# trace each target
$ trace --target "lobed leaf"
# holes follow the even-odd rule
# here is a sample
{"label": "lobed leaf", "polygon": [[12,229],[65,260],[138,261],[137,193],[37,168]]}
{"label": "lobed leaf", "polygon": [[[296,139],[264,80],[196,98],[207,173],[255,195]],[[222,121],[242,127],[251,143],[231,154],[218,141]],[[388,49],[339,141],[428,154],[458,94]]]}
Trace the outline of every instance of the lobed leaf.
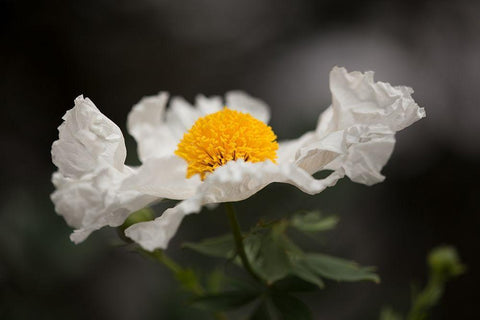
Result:
{"label": "lobed leaf", "polygon": [[227,258],[227,259],[233,257],[235,253],[235,245],[233,237],[230,233],[219,237],[209,238],[201,241],[197,243],[191,242],[184,243],[182,247],[188,248],[202,254],[209,256]]}
{"label": "lobed leaf", "polygon": [[320,211],[310,211],[308,212],[295,214],[291,220],[291,226],[301,231],[306,232],[316,232],[330,230],[336,227],[337,223],[338,225],[339,218],[335,216],[329,216],[323,217]]}
{"label": "lobed leaf", "polygon": [[323,254],[314,254],[306,254],[303,261],[312,271],[321,276],[330,279],[340,281],[360,281],[364,280],[371,281],[378,283],[380,282],[379,276],[373,272],[374,268],[370,267],[360,267],[357,263],[343,259]]}

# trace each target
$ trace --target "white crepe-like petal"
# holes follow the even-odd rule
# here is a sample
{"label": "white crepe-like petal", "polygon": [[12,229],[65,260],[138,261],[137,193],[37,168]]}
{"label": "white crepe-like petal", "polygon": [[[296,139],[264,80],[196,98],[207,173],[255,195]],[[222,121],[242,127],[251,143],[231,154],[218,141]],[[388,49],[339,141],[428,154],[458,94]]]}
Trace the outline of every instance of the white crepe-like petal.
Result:
{"label": "white crepe-like petal", "polygon": [[197,107],[203,115],[206,115],[220,111],[224,106],[222,102],[222,98],[218,96],[206,97],[203,95],[197,95],[196,100],[196,105]]}
{"label": "white crepe-like petal", "polygon": [[99,111],[90,99],[80,96],[75,99],[75,107],[67,111],[63,118],[64,122],[58,127],[59,133],[59,140],[55,141],[52,146],[52,161],[66,177],[78,178],[87,173],[91,172],[99,165],[103,163],[110,165],[120,171],[123,169],[126,152],[123,136],[120,130],[114,123],[104,116]]}
{"label": "white crepe-like petal", "polygon": [[269,161],[254,163],[238,160],[229,162],[225,165],[217,169],[207,177],[194,196],[181,202],[176,206],[167,210],[159,217],[153,221],[138,223],[128,228],[124,233],[129,237],[141,245],[144,249],[152,251],[157,248],[166,248],[170,240],[176,232],[184,216],[193,213],[198,213],[203,205],[214,203],[241,201],[253,195],[269,184],[276,182],[292,184],[304,192],[311,194],[316,194],[335,184],[337,180],[343,177],[343,173],[335,172],[324,179],[317,180],[302,169],[292,164],[276,165]]}
{"label": "white crepe-like petal", "polygon": [[173,97],[167,111],[166,107],[168,100],[168,93],[162,92],[156,96],[150,96],[144,98],[134,106],[128,116],[127,126],[129,133],[137,140],[139,158],[143,162],[153,158],[159,158],[172,155],[183,135],[194,123],[198,118],[221,110],[222,106],[222,100],[219,96],[207,97],[200,95],[196,97],[196,106],[191,106],[185,99],[178,97]]}
{"label": "white crepe-like petal", "polygon": [[188,179],[186,178],[187,164],[182,158],[174,155],[167,156],[169,157],[149,159],[139,168],[136,174],[131,176],[123,181],[122,190],[134,190],[149,195],[160,198],[165,198],[179,200],[187,199],[195,194],[197,188],[201,183],[200,177],[197,175]]}
{"label": "white crepe-like petal", "polygon": [[156,158],[164,156],[171,155],[175,149],[178,142],[176,137],[172,132],[169,127],[164,124],[165,109],[168,99],[168,93],[162,92],[156,96],[145,97],[138,103],[134,106],[128,116],[127,124],[128,132],[137,140],[139,158],[143,162],[151,158]]}
{"label": "white crepe-like petal", "polygon": [[142,194],[136,191],[118,191],[119,185],[124,177],[118,174],[113,168],[105,167],[97,172],[85,176],[80,179],[65,178],[62,174],[58,172],[54,174],[52,180],[57,190],[50,196],[55,205],[55,210],[64,217],[68,225],[76,228],[70,238],[76,243],[81,242],[87,238],[90,233],[105,226],[111,226],[115,227],[121,225],[131,212],[137,211],[155,200],[155,197]]}
{"label": "white crepe-like petal", "polygon": [[179,97],[173,97],[170,102],[169,108],[166,113],[166,123],[178,141],[182,138],[185,132],[190,129],[198,118],[202,116],[202,113],[196,108],[189,103],[183,98]]}
{"label": "white crepe-like petal", "polygon": [[51,198],[55,205],[56,212],[64,217],[68,224],[76,229],[70,238],[77,243],[83,241],[91,232],[107,225],[117,226],[123,223],[128,214],[143,207],[152,202],[156,198],[132,190],[118,191],[119,187],[124,179],[135,172],[124,164],[126,154],[123,136],[119,128],[99,111],[91,101],[80,96],[75,101],[75,106],[63,116],[64,121],[59,128],[59,139],[52,144],[52,160],[59,170],[51,177],[56,189]]}
{"label": "white crepe-like petal", "polygon": [[300,137],[296,139],[289,140],[279,141],[279,147],[277,151],[277,157],[276,161],[280,164],[285,163],[290,163],[295,162],[296,158],[296,154],[299,149],[304,146],[316,141],[317,140],[316,135],[314,131],[311,131],[304,134]]}
{"label": "white crepe-like petal", "polygon": [[[393,87],[387,83],[373,82],[373,72],[361,73],[357,72],[349,73],[344,68],[334,68],[330,75],[330,86],[332,93],[332,105],[320,116],[316,131],[308,132],[298,139],[279,143],[277,165],[270,162],[250,163],[242,160],[232,161],[217,169],[199,186],[195,195],[166,210],[161,216],[153,221],[136,224],[126,230],[126,235],[136,241],[146,250],[153,250],[157,248],[166,248],[170,240],[176,232],[184,216],[199,212],[204,204],[245,200],[272,182],[289,183],[310,194],[315,194],[336,183],[336,181],[346,175],[353,181],[369,185],[382,181],[384,177],[380,172],[392,153],[395,142],[395,133],[425,116],[424,110],[417,105],[411,97],[412,89],[405,87]],[[333,170],[326,179],[317,180],[310,175],[321,170]],[[227,105],[230,96],[229,107],[233,108],[244,98],[235,95],[227,95]]]}
{"label": "white crepe-like petal", "polygon": [[[180,98],[172,98],[169,109],[165,109],[168,98],[166,93],[142,99],[133,109],[128,118],[128,130],[137,140],[142,166],[134,170],[124,165],[125,151],[123,137],[118,127],[100,113],[89,99],[78,98],[73,109],[68,111],[60,128],[60,138],[52,147],[52,157],[59,170],[51,178],[57,189],[52,195],[57,212],[65,217],[66,222],[77,229],[71,237],[76,242],[82,241],[91,232],[106,225],[119,226],[130,213],[160,198],[183,200],[176,206],[167,210],[158,218],[153,221],[135,224],[126,230],[126,234],[146,249],[166,248],[170,240],[175,234],[184,216],[199,212],[204,205],[244,200],[269,184],[276,182],[292,184],[310,195],[320,192],[346,175],[353,181],[369,185],[383,180],[382,169],[391,155],[395,142],[395,133],[425,116],[425,111],[416,104],[410,94],[414,91],[407,87],[394,87],[387,83],[373,81],[373,72],[348,72],[343,68],[334,68],[330,75],[330,87],[332,94],[332,105],[321,114],[315,131],[308,132],[297,139],[279,143],[277,165],[269,161],[253,163],[236,160],[218,168],[202,182],[197,175],[189,179],[185,177],[187,166],[184,160],[174,155],[174,151],[183,135],[199,117],[221,110],[224,105],[220,97],[197,96],[195,106]],[[227,92],[225,103],[229,108],[248,113],[262,121],[268,122],[270,115],[265,103],[242,92]],[[328,178],[317,180],[310,175],[321,170],[332,170]]]}
{"label": "white crepe-like petal", "polygon": [[362,73],[358,72],[349,73],[343,68],[335,67],[330,74],[330,87],[332,94],[332,105],[320,116],[315,136],[304,143],[297,143],[299,147],[295,155],[296,164],[312,174],[323,169],[336,170],[341,168],[353,181],[369,185],[383,181],[384,177],[380,172],[392,153],[395,142],[394,134],[425,116],[425,111],[417,105],[411,96],[413,90],[407,87],[394,87],[387,83],[373,81],[373,72]]}
{"label": "white crepe-like petal", "polygon": [[270,113],[269,108],[266,103],[259,99],[253,97],[241,91],[231,91],[226,93],[226,106],[231,109],[246,113],[248,113],[257,119],[265,123],[268,123],[270,119]]}
{"label": "white crepe-like petal", "polygon": [[388,83],[380,82],[374,82],[374,73],[371,71],[363,73],[354,71],[349,74],[345,68],[334,67],[330,74],[330,88],[332,95],[332,110],[321,116],[317,129],[318,134],[335,131],[347,128],[353,125],[369,125],[382,124],[389,127],[395,132],[403,129],[425,116],[425,110],[417,105],[411,96],[413,92],[411,88],[403,86],[392,86]]}

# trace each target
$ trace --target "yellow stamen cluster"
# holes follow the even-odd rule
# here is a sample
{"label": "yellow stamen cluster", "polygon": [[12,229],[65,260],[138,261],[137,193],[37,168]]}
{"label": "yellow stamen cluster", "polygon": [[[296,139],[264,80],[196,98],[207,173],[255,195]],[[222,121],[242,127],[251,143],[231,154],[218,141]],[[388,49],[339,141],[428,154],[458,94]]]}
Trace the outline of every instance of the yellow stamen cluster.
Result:
{"label": "yellow stamen cluster", "polygon": [[207,174],[231,160],[243,159],[252,162],[260,162],[268,159],[275,162],[278,145],[276,141],[276,136],[270,127],[261,121],[248,114],[225,108],[220,111],[203,117],[198,119],[189,131],[185,133],[182,139],[178,145],[175,154],[181,157],[187,161],[188,165],[186,176],[189,178],[198,173],[203,181]]}

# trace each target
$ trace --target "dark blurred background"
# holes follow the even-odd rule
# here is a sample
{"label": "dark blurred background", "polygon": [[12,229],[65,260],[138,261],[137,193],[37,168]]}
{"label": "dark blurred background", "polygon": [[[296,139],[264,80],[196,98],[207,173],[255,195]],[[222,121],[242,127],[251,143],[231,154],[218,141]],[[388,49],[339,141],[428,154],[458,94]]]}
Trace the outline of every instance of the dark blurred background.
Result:
{"label": "dark blurred background", "polygon": [[[377,80],[414,87],[414,99],[427,110],[427,118],[398,134],[395,152],[384,170],[386,181],[371,188],[344,179],[335,187],[313,197],[285,185],[273,185],[237,206],[245,230],[261,216],[272,218],[301,209],[317,209],[340,215],[341,223],[315,249],[377,266],[383,283],[329,283],[326,290],[305,297],[319,319],[376,319],[380,308],[388,304],[403,312],[408,308],[411,282],[422,284],[426,281],[425,255],[433,246],[445,243],[455,245],[468,268],[468,273],[449,284],[441,305],[435,310],[433,319],[474,319],[478,312],[479,254],[480,109],[478,103],[480,79],[480,6],[478,1],[338,1],[210,0],[168,1],[156,0],[18,1],[0,0],[1,47],[0,80],[1,127],[0,252],[0,319],[204,319],[203,314],[183,306],[181,294],[166,268],[116,246],[116,232],[108,228],[95,233],[77,247],[68,240],[71,230],[55,212],[48,196],[54,190],[49,178],[55,169],[50,158],[50,145],[57,137],[57,128],[65,111],[73,106],[73,99],[81,93],[91,98],[104,114],[120,126],[127,140],[128,164],[137,164],[134,140],[125,132],[127,112],[142,97],[164,90],[192,101],[197,93],[222,95],[226,90],[241,89],[266,101],[272,107],[272,125],[280,139],[292,138],[314,128],[319,113],[329,105],[328,72],[335,64],[359,71],[375,70]],[[183,240],[193,241],[227,232],[227,219],[221,210],[205,211],[200,215],[188,217],[168,251],[178,260],[208,269],[212,262],[179,247]]]}

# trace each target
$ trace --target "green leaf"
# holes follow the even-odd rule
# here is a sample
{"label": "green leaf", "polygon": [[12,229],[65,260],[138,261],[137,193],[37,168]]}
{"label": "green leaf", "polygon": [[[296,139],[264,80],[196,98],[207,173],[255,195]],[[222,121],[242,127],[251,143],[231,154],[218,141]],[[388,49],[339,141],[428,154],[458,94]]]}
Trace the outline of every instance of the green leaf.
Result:
{"label": "green leaf", "polygon": [[213,311],[224,311],[234,309],[240,307],[249,303],[257,298],[259,294],[258,292],[231,291],[217,294],[203,296],[192,301],[192,306]]}
{"label": "green leaf", "polygon": [[382,309],[380,315],[380,320],[403,320],[403,317],[392,309],[388,307]]}
{"label": "green leaf", "polygon": [[209,256],[227,258],[231,258],[235,253],[235,245],[232,234],[228,234],[222,236],[213,238],[209,238],[197,243],[189,242],[183,244],[183,247],[190,249],[202,254]]}
{"label": "green leaf", "polygon": [[284,294],[273,294],[272,299],[273,303],[278,310],[281,315],[283,320],[308,320],[313,319],[312,314],[310,310],[306,304],[297,298],[291,295],[283,293]]}
{"label": "green leaf", "polygon": [[320,288],[324,288],[324,284],[320,277],[319,277],[305,264],[303,260],[305,253],[296,245],[289,239],[285,237],[283,244],[290,260],[290,267],[289,274],[295,276],[313,284],[314,284]]}
{"label": "green leaf", "polygon": [[132,225],[140,222],[149,221],[154,219],[154,213],[152,209],[147,207],[132,213],[128,217],[123,224],[121,227],[125,229]]}
{"label": "green leaf", "polygon": [[279,280],[273,284],[272,289],[276,291],[293,292],[306,292],[313,291],[319,288],[314,284],[308,281],[306,281],[298,277],[294,276],[288,276]]}
{"label": "green leaf", "polygon": [[261,243],[257,255],[252,263],[261,276],[269,282],[273,282],[284,277],[289,273],[291,265],[290,264],[290,259],[287,253],[288,241],[284,233],[286,226],[284,223],[280,223],[273,226],[270,231],[260,238]]}
{"label": "green leaf", "polygon": [[291,220],[291,226],[301,231],[306,232],[316,232],[329,230],[335,228],[339,220],[339,218],[335,216],[331,216],[323,217],[320,211],[309,211],[311,212],[299,213],[295,214]]}
{"label": "green leaf", "polygon": [[292,264],[291,271],[290,273],[310,283],[314,284],[320,288],[324,288],[326,286],[325,285],[321,278],[316,275],[308,266],[309,265],[305,265],[303,261],[296,261],[298,262]]}
{"label": "green leaf", "polygon": [[228,278],[228,282],[226,286],[232,289],[232,291],[254,292],[260,292],[264,289],[263,285],[252,279],[248,278],[241,278],[243,279],[235,278]]}
{"label": "green leaf", "polygon": [[132,243],[133,242],[130,238],[126,237],[125,233],[124,233],[126,229],[134,224],[141,222],[154,220],[153,219],[155,218],[154,211],[150,208],[147,207],[134,212],[130,214],[121,226],[117,227],[117,233],[122,240],[128,243]]}
{"label": "green leaf", "polygon": [[374,268],[370,267],[361,267],[354,262],[339,258],[323,254],[306,254],[303,260],[306,266],[314,272],[319,275],[326,278],[339,281],[358,281],[367,280],[379,283],[380,281],[378,275],[373,272]]}
{"label": "green leaf", "polygon": [[202,294],[204,290],[202,288],[200,284],[197,276],[193,269],[181,269],[175,273],[175,277],[177,280],[181,285],[184,290],[197,294]]}
{"label": "green leaf", "polygon": [[207,275],[206,280],[206,285],[205,285],[207,292],[212,293],[218,293],[222,288],[226,280],[226,277],[222,271],[218,269],[215,269]]}
{"label": "green leaf", "polygon": [[260,303],[250,317],[249,320],[274,320],[277,318],[274,314],[273,306],[271,306],[271,304],[267,298]]}

